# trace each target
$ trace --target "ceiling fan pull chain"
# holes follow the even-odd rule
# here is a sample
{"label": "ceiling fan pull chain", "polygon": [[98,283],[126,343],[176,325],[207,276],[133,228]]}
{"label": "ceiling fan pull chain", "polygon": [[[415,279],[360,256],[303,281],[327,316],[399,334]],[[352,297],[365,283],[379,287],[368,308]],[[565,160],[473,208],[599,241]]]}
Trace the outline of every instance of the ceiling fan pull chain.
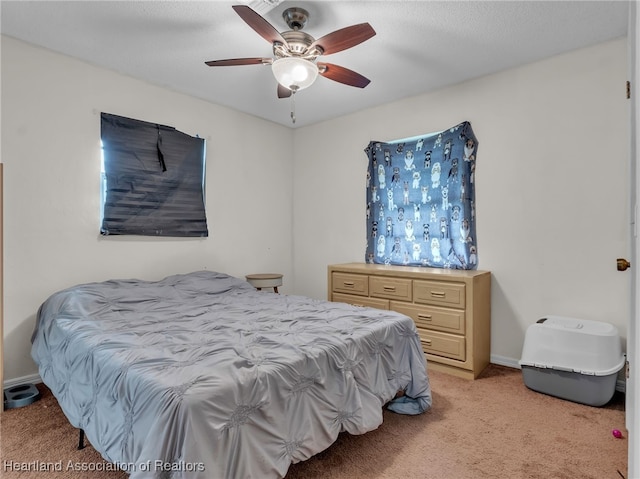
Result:
{"label": "ceiling fan pull chain", "polygon": [[291,116],[292,122],[294,125],[296,121],[295,110],[295,90],[292,90],[291,99]]}

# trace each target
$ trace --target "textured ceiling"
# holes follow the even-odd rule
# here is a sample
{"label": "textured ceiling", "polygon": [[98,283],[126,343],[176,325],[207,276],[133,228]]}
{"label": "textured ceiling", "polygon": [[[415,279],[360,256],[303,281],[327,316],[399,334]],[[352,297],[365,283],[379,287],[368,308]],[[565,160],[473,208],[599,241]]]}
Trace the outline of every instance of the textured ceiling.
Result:
{"label": "textured ceiling", "polygon": [[[155,84],[213,102],[291,127],[303,126],[436,89],[626,35],[628,23],[628,1],[313,1],[248,0],[244,1],[67,1],[1,1],[1,33]],[[242,20],[231,7],[239,3],[251,4],[279,31],[289,30],[282,17],[283,9],[292,6],[302,7],[311,14],[304,31],[317,38],[338,29],[368,21],[378,34],[374,38],[352,48],[320,59],[357,71],[372,81],[362,90],[320,77],[311,87],[295,95],[297,123],[293,125],[290,118],[291,100],[276,97],[276,82],[269,67],[263,65],[207,67],[204,61],[243,57],[272,57],[272,47]]]}

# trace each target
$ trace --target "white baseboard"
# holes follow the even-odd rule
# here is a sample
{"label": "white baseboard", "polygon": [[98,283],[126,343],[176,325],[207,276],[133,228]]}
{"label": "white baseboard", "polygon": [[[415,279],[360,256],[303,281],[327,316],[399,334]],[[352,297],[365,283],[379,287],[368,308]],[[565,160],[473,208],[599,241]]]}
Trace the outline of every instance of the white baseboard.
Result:
{"label": "white baseboard", "polygon": [[19,385],[24,384],[37,384],[42,382],[42,381],[38,373],[30,375],[21,377],[13,379],[5,380],[3,383],[3,389],[5,389]]}
{"label": "white baseboard", "polygon": [[[519,360],[507,357],[496,355],[490,355],[490,362],[493,364],[520,369]],[[626,382],[623,374],[624,370],[623,369],[617,379],[616,386],[616,390],[625,393],[626,391]]]}
{"label": "white baseboard", "polygon": [[490,362],[493,364],[520,369],[519,360],[507,357],[495,355],[492,354],[490,357]]}

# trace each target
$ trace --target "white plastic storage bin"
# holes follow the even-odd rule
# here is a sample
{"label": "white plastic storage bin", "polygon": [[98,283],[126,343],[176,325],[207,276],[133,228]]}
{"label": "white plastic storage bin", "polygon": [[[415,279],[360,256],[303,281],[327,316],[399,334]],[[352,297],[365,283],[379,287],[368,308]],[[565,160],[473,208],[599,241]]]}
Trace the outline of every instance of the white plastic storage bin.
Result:
{"label": "white plastic storage bin", "polygon": [[610,323],[556,316],[548,316],[529,326],[526,332],[520,365],[522,369],[524,382],[527,387],[536,391],[572,401],[593,406],[602,406],[611,400],[615,391],[618,372],[622,369],[625,363],[625,357],[621,350],[621,340],[616,327]]}

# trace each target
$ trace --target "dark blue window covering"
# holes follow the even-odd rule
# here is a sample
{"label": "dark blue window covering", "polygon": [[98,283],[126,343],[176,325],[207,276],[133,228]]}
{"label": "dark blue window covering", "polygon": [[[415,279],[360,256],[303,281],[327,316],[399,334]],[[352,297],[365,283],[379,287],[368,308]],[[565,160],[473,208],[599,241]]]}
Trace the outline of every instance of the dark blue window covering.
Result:
{"label": "dark blue window covering", "polygon": [[106,190],[101,229],[101,235],[132,235],[190,237],[208,237],[204,196],[204,140],[187,135],[171,127],[105,113],[101,113],[101,136],[103,147]]}

